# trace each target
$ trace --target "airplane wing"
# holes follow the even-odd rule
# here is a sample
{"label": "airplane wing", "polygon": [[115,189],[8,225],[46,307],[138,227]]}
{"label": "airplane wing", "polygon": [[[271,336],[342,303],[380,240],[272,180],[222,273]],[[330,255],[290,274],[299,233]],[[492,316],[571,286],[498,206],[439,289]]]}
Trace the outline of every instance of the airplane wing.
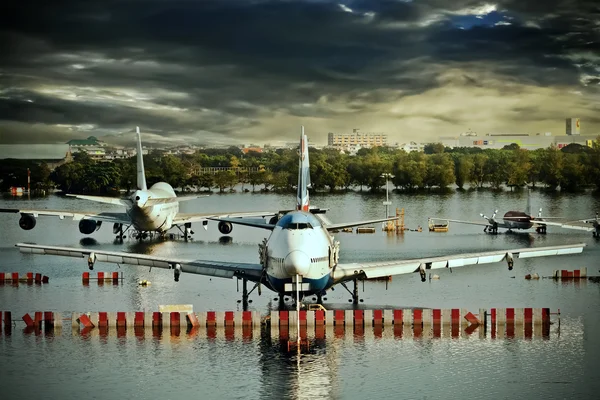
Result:
{"label": "airplane wing", "polygon": [[[599,230],[600,224],[600,220],[597,213],[596,216],[593,218],[584,219],[567,221],[568,222],[563,222],[562,227],[566,229],[582,230],[589,231],[595,231]],[[586,224],[591,224],[591,226],[585,225]]]}
{"label": "airplane wing", "polygon": [[581,230],[588,231],[594,231],[597,229],[592,226],[573,225],[572,223],[567,223],[565,224],[561,224],[561,227],[565,229]]}
{"label": "airplane wing", "polygon": [[336,230],[351,227],[358,226],[383,222],[390,221],[394,221],[398,219],[398,217],[393,217],[389,218],[386,218],[370,220],[358,221],[353,222],[333,223],[324,223],[323,227],[328,231],[332,230]]}
{"label": "airplane wing", "polygon": [[559,222],[553,222],[542,220],[534,220],[536,219],[530,221],[535,225],[540,225],[553,226],[564,227],[564,224]]}
{"label": "airplane wing", "polygon": [[[456,220],[444,218],[431,218],[437,220],[442,220],[444,221],[458,223],[475,225],[484,226],[489,226],[493,225],[488,222],[464,221],[466,220]],[[503,227],[502,221],[498,221],[497,223],[499,227]]]}
{"label": "airplane wing", "polygon": [[95,212],[79,211],[73,212],[62,210],[51,210],[43,209],[45,210],[23,209],[0,209],[0,212],[5,213],[17,213],[30,215],[36,218],[40,216],[54,216],[60,219],[71,218],[76,221],[84,219],[91,219],[104,222],[130,224],[132,219],[125,213],[117,212]]}
{"label": "airplane wing", "polygon": [[[399,217],[393,217],[391,218],[387,218],[371,220],[360,221],[341,223],[334,224],[326,223],[324,219],[321,219],[323,226],[326,230],[334,230],[341,229],[346,227],[350,227],[364,225],[381,222],[397,220]],[[274,229],[276,225],[272,224],[259,222],[240,219],[222,218],[215,217],[210,219],[214,220],[230,222],[236,224],[259,228],[270,230]]]}
{"label": "airplane wing", "polygon": [[[243,218],[260,218],[271,217],[277,215],[277,211],[252,211],[250,212],[235,212],[213,213],[178,213],[173,222],[175,224],[179,224],[203,221],[208,220],[213,220],[230,222],[243,225],[249,225],[244,222]],[[248,226],[251,226],[262,225],[255,222]],[[263,224],[264,225],[274,226],[275,225]]]}
{"label": "airplane wing", "polygon": [[264,229],[270,230],[272,231],[277,225],[264,222],[259,222],[250,220],[246,220],[241,218],[223,218],[218,216],[215,216],[208,218],[209,220],[229,222],[235,224],[247,226]]}
{"label": "airplane wing", "polygon": [[586,244],[580,242],[579,244],[533,248],[527,248],[507,250],[498,250],[494,251],[417,259],[364,263],[338,264],[335,268],[333,275],[334,282],[338,283],[356,278],[377,278],[395,275],[405,274],[436,269],[461,267],[471,265],[485,264],[506,261],[511,270],[515,258],[527,258],[581,253]]}
{"label": "airplane wing", "polygon": [[83,195],[67,194],[66,196],[87,200],[108,204],[118,205],[127,207],[127,206],[131,205],[131,200],[114,197],[100,196]]}
{"label": "airplane wing", "polygon": [[146,266],[167,269],[175,269],[180,266],[181,272],[226,278],[241,277],[256,282],[261,281],[263,269],[261,264],[210,261],[200,260],[189,260],[172,257],[147,255],[132,253],[97,250],[93,249],[76,248],[19,243],[14,246],[19,247],[21,252],[34,254],[63,256],[87,259],[87,263],[93,265],[96,261],[109,263]]}
{"label": "airplane wing", "polygon": [[174,197],[164,198],[151,198],[146,201],[145,205],[147,206],[151,206],[161,204],[175,203],[192,200],[197,199],[203,197],[208,197],[208,195],[199,195],[197,196]]}
{"label": "airplane wing", "polygon": [[[533,219],[531,222],[535,226],[555,226],[569,229],[564,223]],[[488,222],[480,222],[472,221],[458,220],[439,218],[434,219],[444,220],[450,222],[465,224],[477,225],[482,226],[492,226],[492,224]],[[501,228],[507,227],[501,220],[497,221],[497,226]],[[521,219],[524,217],[502,217],[502,219]],[[577,227],[572,229],[578,229]]]}

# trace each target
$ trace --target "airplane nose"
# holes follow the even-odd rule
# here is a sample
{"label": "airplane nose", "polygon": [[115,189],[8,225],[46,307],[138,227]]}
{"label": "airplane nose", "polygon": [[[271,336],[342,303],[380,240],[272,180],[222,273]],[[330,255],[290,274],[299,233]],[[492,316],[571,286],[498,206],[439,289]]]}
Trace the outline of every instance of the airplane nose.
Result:
{"label": "airplane nose", "polygon": [[284,261],[284,265],[286,272],[290,275],[295,275],[297,274],[303,276],[307,274],[310,267],[310,259],[307,254],[301,251],[293,251],[287,255]]}

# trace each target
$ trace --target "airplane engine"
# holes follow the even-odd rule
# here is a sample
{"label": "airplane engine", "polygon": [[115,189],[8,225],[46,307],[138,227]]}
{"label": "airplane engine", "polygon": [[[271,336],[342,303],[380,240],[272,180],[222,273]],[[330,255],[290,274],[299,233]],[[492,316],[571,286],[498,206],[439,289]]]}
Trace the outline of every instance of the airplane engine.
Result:
{"label": "airplane engine", "polygon": [[102,223],[102,221],[98,221],[87,219],[81,219],[79,223],[79,231],[84,234],[90,234],[99,229]]}
{"label": "airplane engine", "polygon": [[177,282],[179,281],[179,278],[181,274],[182,270],[182,269],[180,264],[175,264],[174,269],[174,281]]}
{"label": "airplane engine", "polygon": [[511,253],[507,253],[506,255],[506,259],[508,268],[509,271],[513,269],[514,264],[514,260],[512,255]]}
{"label": "airplane engine", "polygon": [[20,219],[19,220],[19,225],[21,229],[25,230],[29,230],[33,229],[36,225],[36,219],[33,215],[27,214],[22,214]]}
{"label": "airplane engine", "polygon": [[232,224],[229,222],[224,221],[220,221],[218,225],[218,229],[221,233],[226,235],[231,233],[233,228]]}

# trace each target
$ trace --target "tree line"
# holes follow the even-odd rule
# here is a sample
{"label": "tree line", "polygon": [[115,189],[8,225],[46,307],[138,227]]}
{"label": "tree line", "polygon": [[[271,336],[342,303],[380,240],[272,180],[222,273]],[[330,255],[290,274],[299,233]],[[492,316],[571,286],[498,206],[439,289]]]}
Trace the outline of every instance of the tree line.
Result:
{"label": "tree line", "polygon": [[[600,137],[589,147],[576,144],[571,144],[560,149],[552,147],[530,151],[519,148],[515,143],[502,149],[448,148],[439,143],[425,145],[425,152],[409,152],[387,147],[380,147],[360,149],[355,156],[341,153],[334,149],[309,149],[312,190],[331,191],[356,189],[376,191],[386,184],[383,174],[392,173],[391,182],[396,189],[408,192],[427,190],[445,190],[454,185],[459,188],[470,187],[513,188],[527,185],[542,186],[552,190],[577,191],[590,187],[600,190]],[[144,157],[146,175],[148,186],[163,180],[184,191],[218,190],[225,193],[241,183],[243,190],[293,190],[297,182],[298,156],[296,149],[279,149],[262,153],[249,151],[246,155],[235,146],[228,149],[205,149],[189,155],[173,155],[155,150]],[[31,171],[32,189],[56,187],[66,193],[118,194],[120,190],[132,191],[136,185],[136,157],[105,162],[94,161],[85,152],[74,153],[74,160],[50,171],[46,164],[22,160],[1,160],[0,165],[1,186],[4,192],[11,186],[26,186],[28,167]],[[201,167],[227,167],[231,169],[214,173],[202,173]]]}

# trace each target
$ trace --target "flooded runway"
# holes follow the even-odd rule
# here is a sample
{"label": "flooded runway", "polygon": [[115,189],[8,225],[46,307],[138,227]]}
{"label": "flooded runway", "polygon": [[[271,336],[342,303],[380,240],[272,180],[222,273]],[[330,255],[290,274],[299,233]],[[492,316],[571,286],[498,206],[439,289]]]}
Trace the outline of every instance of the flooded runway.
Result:
{"label": "flooded runway", "polygon": [[[184,397],[219,398],[454,398],[477,392],[495,398],[593,398],[600,388],[600,317],[600,285],[589,281],[525,280],[525,274],[551,275],[554,270],[587,267],[589,275],[600,275],[600,243],[588,233],[548,228],[548,234],[524,233],[489,235],[476,226],[451,225],[448,233],[408,232],[402,236],[388,235],[378,229],[374,234],[337,233],[336,239],[341,241],[341,261],[386,260],[489,250],[586,242],[587,246],[580,255],[517,260],[513,271],[502,263],[440,271],[440,279],[421,283],[418,274],[394,277],[391,282],[370,281],[360,285],[361,309],[434,308],[462,308],[477,312],[480,308],[539,307],[561,312],[560,325],[554,318],[547,335],[499,335],[458,334],[442,329],[438,338],[433,329],[421,332],[365,329],[357,335],[354,329],[324,330],[322,337],[308,332],[309,349],[300,357],[287,351],[286,341],[266,330],[239,331],[180,330],[178,335],[144,329],[143,336],[128,328],[125,333],[92,331],[83,334],[64,326],[59,335],[26,330],[23,322],[16,323],[10,335],[0,334],[0,386],[10,399],[39,395],[49,398]],[[0,310],[11,310],[14,320],[34,311],[79,312],[156,311],[160,304],[192,304],[195,311],[241,311],[237,281],[184,274],[176,284],[170,271],[138,267],[97,264],[95,270],[124,275],[119,284],[91,282],[84,286],[81,274],[88,270],[84,259],[23,255],[13,245],[18,242],[97,248],[190,258],[255,262],[258,258],[258,244],[266,233],[236,226],[229,240],[223,240],[213,224],[205,231],[197,226],[193,242],[165,241],[115,243],[109,226],[84,239],[75,222],[41,217],[33,231],[20,230],[15,215],[0,214],[1,272],[40,273],[49,277],[48,284],[0,285]],[[392,203],[405,208],[408,227],[425,226],[428,215],[475,219],[479,212],[496,209],[506,210],[525,203],[525,193],[459,192],[450,195],[414,196],[391,195]],[[313,203],[330,210],[328,218],[337,222],[378,217],[384,213],[380,197],[350,193],[327,196],[313,196]],[[289,208],[289,197],[270,194],[227,194],[186,203],[185,212]],[[544,214],[584,219],[600,208],[600,200],[590,195],[549,195],[533,192],[533,207],[544,207]],[[0,207],[90,208],[96,205],[78,200],[53,197],[44,200],[1,200]],[[251,294],[250,310],[266,315],[277,306],[276,293],[265,291]],[[351,309],[350,294],[341,286],[327,294],[326,309]],[[140,280],[151,280],[151,286],[139,286]]]}

